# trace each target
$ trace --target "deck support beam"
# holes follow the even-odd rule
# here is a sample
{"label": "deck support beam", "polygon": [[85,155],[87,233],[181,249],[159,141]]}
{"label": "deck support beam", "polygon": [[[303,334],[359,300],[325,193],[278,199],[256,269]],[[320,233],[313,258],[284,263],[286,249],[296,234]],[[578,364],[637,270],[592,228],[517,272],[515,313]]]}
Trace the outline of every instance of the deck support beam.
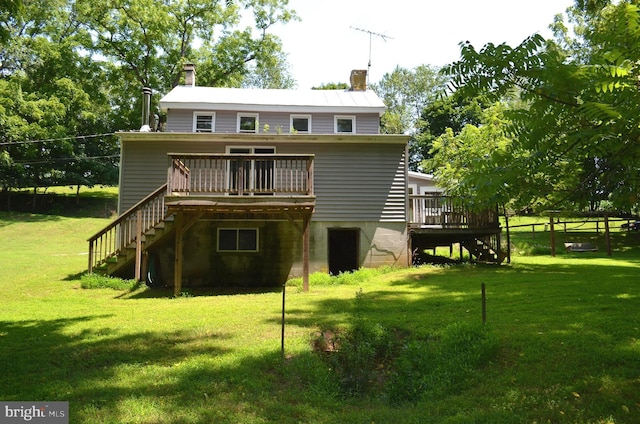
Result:
{"label": "deck support beam", "polygon": [[182,210],[178,210],[174,217],[175,239],[175,246],[174,269],[174,295],[177,296],[181,293],[182,287],[182,278],[183,256],[183,244],[184,228],[183,230],[184,213]]}
{"label": "deck support beam", "polygon": [[136,237],[135,260],[135,281],[140,282],[142,278],[142,210],[138,209],[136,216]]}
{"label": "deck support beam", "polygon": [[309,289],[309,263],[310,251],[309,253],[310,245],[310,231],[309,226],[310,217],[305,217],[303,220],[303,270],[303,291],[308,293]]}

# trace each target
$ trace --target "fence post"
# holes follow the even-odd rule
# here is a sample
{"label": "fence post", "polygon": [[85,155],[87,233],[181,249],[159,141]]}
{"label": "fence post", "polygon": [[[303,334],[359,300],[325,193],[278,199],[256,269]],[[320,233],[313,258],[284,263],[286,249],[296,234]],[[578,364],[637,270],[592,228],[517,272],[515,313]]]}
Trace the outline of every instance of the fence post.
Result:
{"label": "fence post", "polygon": [[554,226],[554,213],[550,211],[550,226],[551,246],[551,256],[554,257],[556,256],[555,235]]}
{"label": "fence post", "polygon": [[608,215],[606,214],[604,215],[605,235],[607,254],[608,256],[612,256],[611,240],[610,236]]}
{"label": "fence post", "polygon": [[484,326],[486,323],[486,288],[485,283],[481,283],[481,289],[482,309],[482,322]]}

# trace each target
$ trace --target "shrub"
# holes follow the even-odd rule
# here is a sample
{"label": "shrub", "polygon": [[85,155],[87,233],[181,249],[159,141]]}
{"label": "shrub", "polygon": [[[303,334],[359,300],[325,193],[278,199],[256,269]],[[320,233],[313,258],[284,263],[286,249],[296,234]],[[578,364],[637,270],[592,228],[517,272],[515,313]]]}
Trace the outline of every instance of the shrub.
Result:
{"label": "shrub", "polygon": [[339,381],[340,386],[344,394],[351,396],[366,394],[380,381],[385,369],[393,347],[392,337],[387,329],[379,324],[367,324],[358,321],[349,331],[337,335],[335,343],[337,348],[334,352],[327,355],[327,359]]}

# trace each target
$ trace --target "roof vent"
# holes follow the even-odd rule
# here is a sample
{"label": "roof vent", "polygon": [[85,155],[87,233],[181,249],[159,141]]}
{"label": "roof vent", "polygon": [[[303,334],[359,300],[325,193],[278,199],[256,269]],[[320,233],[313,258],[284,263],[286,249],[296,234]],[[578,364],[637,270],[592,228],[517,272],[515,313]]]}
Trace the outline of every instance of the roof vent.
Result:
{"label": "roof vent", "polygon": [[367,75],[367,70],[351,70],[350,82],[351,86],[351,91],[366,91],[367,87],[367,81],[366,83]]}
{"label": "roof vent", "polygon": [[185,86],[192,86],[192,87],[196,85],[196,81],[195,64],[191,63],[187,63],[184,65],[185,79]]}

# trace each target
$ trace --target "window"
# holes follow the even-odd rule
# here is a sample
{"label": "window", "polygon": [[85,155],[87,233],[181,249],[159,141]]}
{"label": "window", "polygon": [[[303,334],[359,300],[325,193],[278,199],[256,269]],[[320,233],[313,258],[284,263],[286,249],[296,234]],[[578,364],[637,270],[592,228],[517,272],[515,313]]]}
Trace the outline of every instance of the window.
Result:
{"label": "window", "polygon": [[311,115],[291,115],[290,120],[290,124],[291,132],[302,133],[311,133]]}
{"label": "window", "polygon": [[256,133],[258,129],[258,114],[239,113],[238,116],[237,127],[237,131],[241,133]]}
{"label": "window", "polygon": [[356,133],[355,116],[335,116],[334,123],[335,129],[335,133]]}
{"label": "window", "polygon": [[225,252],[235,252],[239,251],[250,252],[258,252],[258,228],[220,228],[218,231],[218,251]]}
{"label": "window", "polygon": [[215,132],[215,113],[209,112],[194,112],[193,127],[193,132]]}

